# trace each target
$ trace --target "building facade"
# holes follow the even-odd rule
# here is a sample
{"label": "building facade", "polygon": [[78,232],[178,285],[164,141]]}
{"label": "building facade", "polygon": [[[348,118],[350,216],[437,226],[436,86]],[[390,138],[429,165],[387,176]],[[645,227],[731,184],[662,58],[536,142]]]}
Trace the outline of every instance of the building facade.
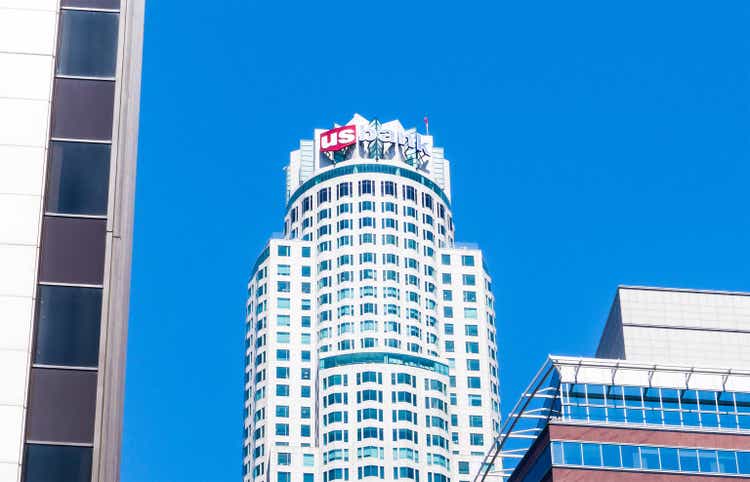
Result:
{"label": "building facade", "polygon": [[300,141],[300,149],[292,152],[287,170],[287,204],[283,236],[271,239],[253,267],[248,286],[246,349],[244,479],[278,482],[323,482],[374,479],[438,482],[469,480],[499,430],[498,362],[491,281],[480,249],[456,246],[450,202],[450,171],[442,149],[432,146],[432,138],[404,128],[396,121],[381,124],[356,115],[348,124],[329,130],[316,130],[313,140]]}
{"label": "building facade", "polygon": [[750,300],[750,293],[621,286],[618,290],[596,353],[597,357],[672,363],[750,369]]}
{"label": "building facade", "polygon": [[81,482],[118,480],[125,354],[140,83],[143,0],[0,0],[0,482]]}
{"label": "building facade", "polygon": [[[551,481],[655,481],[664,482],[750,479],[750,372],[747,368],[747,355],[741,345],[750,321],[747,293],[737,293],[640,287],[619,287],[597,353],[600,358],[575,358],[551,356],[525,391],[505,422],[496,443],[488,453],[485,467],[477,473],[476,481],[528,482]],[[502,460],[502,470],[495,470],[497,460]]]}

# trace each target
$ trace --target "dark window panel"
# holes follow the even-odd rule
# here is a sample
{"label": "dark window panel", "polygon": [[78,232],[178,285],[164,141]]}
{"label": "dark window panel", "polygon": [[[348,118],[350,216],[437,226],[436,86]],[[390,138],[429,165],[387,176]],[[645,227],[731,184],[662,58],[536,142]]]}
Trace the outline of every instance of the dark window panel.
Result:
{"label": "dark window panel", "polygon": [[55,79],[52,110],[52,136],[61,138],[76,139],[111,140],[112,130],[114,95],[115,81],[71,79],[59,79]]}
{"label": "dark window panel", "polygon": [[39,293],[37,329],[34,362],[39,364],[94,367],[98,365],[100,327],[102,300],[102,290],[98,288],[89,288],[40,285]]}
{"label": "dark window panel", "polygon": [[57,73],[63,75],[98,77],[114,77],[116,67],[119,14],[115,13],[71,10],[62,10],[60,20],[60,40],[58,50],[58,58]]}
{"label": "dark window panel", "polygon": [[49,174],[47,184],[46,209],[49,212],[69,214],[106,215],[107,211],[110,159],[110,144],[103,144],[53,141],[50,146]]}
{"label": "dark window panel", "polygon": [[92,448],[88,447],[65,446],[34,444],[26,444],[25,449],[23,475],[23,482],[90,482],[92,466]]}
{"label": "dark window panel", "polygon": [[62,0],[62,7],[75,7],[92,8],[115,9],[120,9],[120,0]]}
{"label": "dark window panel", "polygon": [[40,282],[47,282],[79,284],[102,284],[105,250],[106,220],[102,219],[86,219],[45,216],[43,224],[40,264]]}
{"label": "dark window panel", "polygon": [[32,368],[30,386],[26,436],[28,441],[43,441],[67,443],[93,443],[97,382],[97,371]]}

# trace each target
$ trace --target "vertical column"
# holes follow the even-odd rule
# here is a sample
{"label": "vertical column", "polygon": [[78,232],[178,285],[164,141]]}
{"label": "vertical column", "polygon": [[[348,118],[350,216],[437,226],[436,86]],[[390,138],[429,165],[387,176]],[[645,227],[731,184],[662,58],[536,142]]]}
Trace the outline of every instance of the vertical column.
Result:
{"label": "vertical column", "polygon": [[87,482],[100,479],[94,474],[96,446],[97,421],[101,419],[102,349],[108,341],[103,335],[108,316],[102,316],[108,262],[111,257],[111,220],[113,213],[112,191],[117,187],[116,155],[112,146],[113,128],[117,126],[115,103],[117,84],[120,26],[119,0],[62,0],[59,16],[58,47],[53,86],[49,146],[38,273],[36,319],[32,349],[22,478],[23,482]]}
{"label": "vertical column", "polygon": [[0,221],[0,332],[0,482],[16,482],[20,476],[27,379],[34,304],[43,184],[55,48],[58,0],[0,0]]}

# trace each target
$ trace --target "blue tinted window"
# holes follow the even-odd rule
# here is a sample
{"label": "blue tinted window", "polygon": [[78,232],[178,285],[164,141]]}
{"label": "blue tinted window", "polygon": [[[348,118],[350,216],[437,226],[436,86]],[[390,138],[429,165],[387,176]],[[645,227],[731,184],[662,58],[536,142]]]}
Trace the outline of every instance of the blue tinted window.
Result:
{"label": "blue tinted window", "polygon": [[680,470],[678,457],[678,453],[677,449],[673,448],[661,448],[659,449],[661,460],[662,470],[669,471],[676,471]]}
{"label": "blue tinted window", "polygon": [[115,13],[68,10],[62,10],[60,17],[60,41],[57,73],[64,75],[95,77],[113,77],[115,73],[117,54],[117,46],[119,15]]}
{"label": "blue tinted window", "polygon": [[592,443],[582,443],[583,457],[583,461],[584,465],[591,466],[601,466],[602,462],[600,450],[600,445]]}
{"label": "blue tinted window", "polygon": [[698,466],[697,451],[694,449],[678,449],[681,471],[689,471],[698,472]]}
{"label": "blue tinted window", "polygon": [[698,450],[699,468],[700,472],[718,472],[718,468],[717,455],[716,451],[712,450]]}
{"label": "blue tinted window", "polygon": [[645,469],[656,470],[660,470],[659,453],[658,448],[654,447],[640,447],[641,459],[641,467]]}
{"label": "blue tinted window", "polygon": [[91,478],[92,458],[92,448],[86,447],[55,445],[26,444],[23,472],[23,482],[89,482]]}
{"label": "blue tinted window", "polygon": [[603,465],[607,467],[621,467],[620,451],[620,447],[618,445],[602,444],[602,453]]}
{"label": "blue tinted window", "polygon": [[737,463],[734,452],[724,451],[718,451],[718,467],[720,472],[723,473],[733,474],[738,472]]}
{"label": "blue tinted window", "polygon": [[622,462],[622,466],[626,468],[641,468],[641,463],[640,456],[638,447],[634,446],[621,446]]}
{"label": "blue tinted window", "polygon": [[562,442],[563,448],[564,463],[571,465],[582,465],[581,444],[576,442]]}

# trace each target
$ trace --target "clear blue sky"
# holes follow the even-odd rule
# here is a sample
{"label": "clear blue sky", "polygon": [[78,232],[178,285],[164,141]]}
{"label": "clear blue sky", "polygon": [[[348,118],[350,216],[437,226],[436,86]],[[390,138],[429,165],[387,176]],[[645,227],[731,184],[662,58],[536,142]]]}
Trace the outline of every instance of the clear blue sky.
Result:
{"label": "clear blue sky", "polygon": [[300,138],[310,138],[313,128],[346,122],[354,112],[415,127],[428,113],[433,134],[452,162],[453,200],[458,240],[479,243],[488,256],[497,302],[504,411],[509,409],[547,354],[592,355],[617,284],[635,284],[750,291],[750,61],[750,2],[732,1],[429,2],[425,1],[334,2],[221,0],[212,2],[153,0],[147,6],[140,148],[122,468],[123,482],[225,482],[241,480],[241,460],[244,308],[247,275],[270,233],[281,230],[284,205],[283,166]]}

